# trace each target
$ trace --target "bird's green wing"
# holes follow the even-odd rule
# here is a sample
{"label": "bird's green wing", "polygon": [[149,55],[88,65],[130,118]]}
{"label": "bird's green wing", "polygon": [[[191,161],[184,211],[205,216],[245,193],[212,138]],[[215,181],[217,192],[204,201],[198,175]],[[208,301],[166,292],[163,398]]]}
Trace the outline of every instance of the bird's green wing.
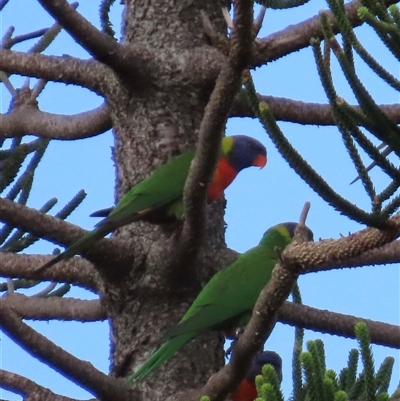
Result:
{"label": "bird's green wing", "polygon": [[235,319],[239,320],[245,314],[249,314],[254,306],[259,294],[270,278],[272,270],[276,263],[276,256],[273,254],[269,254],[268,249],[258,246],[248,251],[226,268],[217,273],[204,288],[183,317],[181,322],[167,333],[167,338],[194,331],[199,332],[220,328],[231,324]]}
{"label": "bird's green wing", "polygon": [[271,227],[264,235],[259,245],[242,254],[231,264],[216,274],[202,290],[177,326],[171,328],[166,337],[172,337],[182,334],[195,331],[201,332],[212,329],[223,327],[225,323],[230,325],[236,320],[243,324],[242,318],[250,315],[261,291],[271,278],[272,271],[277,262],[276,248],[284,249],[291,241],[292,235],[285,224]]}
{"label": "bird's green wing", "polygon": [[178,156],[171,159],[165,164],[161,166],[150,176],[135,186],[123,196],[119,202],[107,217],[98,223],[97,227],[104,225],[115,227],[137,220],[142,215],[156,209],[172,203],[182,198],[183,190],[190,166],[195,154],[195,150],[189,150]]}

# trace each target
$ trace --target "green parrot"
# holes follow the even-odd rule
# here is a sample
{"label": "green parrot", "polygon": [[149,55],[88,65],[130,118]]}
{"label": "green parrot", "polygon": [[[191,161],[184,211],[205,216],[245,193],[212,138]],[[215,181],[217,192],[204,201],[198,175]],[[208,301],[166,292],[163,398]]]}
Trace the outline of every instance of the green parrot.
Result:
{"label": "green parrot", "polygon": [[[167,341],[132,375],[126,379],[126,383],[142,380],[164,362],[171,358],[179,349],[192,340],[205,332],[217,330],[228,330],[246,325],[251,317],[252,311],[261,291],[271,278],[271,273],[278,260],[276,249],[278,248],[282,250],[291,243],[297,223],[283,223],[272,227],[266,231],[258,245],[241,255],[232,263],[213,276],[194,301],[179,323],[168,331],[164,337]],[[312,240],[313,234],[309,229],[309,239]]]}
{"label": "green parrot", "polygon": [[[183,217],[183,190],[190,166],[195,154],[195,149],[187,151],[180,155],[171,159],[165,164],[156,169],[152,174],[128,191],[114,208],[100,210],[91,215],[98,217],[106,217],[95,225],[95,229],[83,236],[66,250],[39,268],[37,272],[43,270],[61,261],[72,257],[89,249],[93,244],[121,226],[140,220],[144,220],[151,223],[160,224],[178,220]],[[208,201],[213,201],[219,198],[241,170],[251,166],[265,167],[267,160],[265,146],[255,139],[244,135],[227,136],[222,139],[220,157],[207,193]]]}

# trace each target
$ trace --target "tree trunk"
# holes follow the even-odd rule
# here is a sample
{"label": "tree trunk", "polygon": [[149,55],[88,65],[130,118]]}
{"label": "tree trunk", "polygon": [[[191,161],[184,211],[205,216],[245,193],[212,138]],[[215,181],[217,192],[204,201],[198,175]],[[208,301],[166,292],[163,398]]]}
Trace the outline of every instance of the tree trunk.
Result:
{"label": "tree trunk", "polygon": [[[199,49],[206,51],[213,50],[205,41],[199,10],[204,9],[219,31],[224,27],[221,10],[224,5],[224,1],[141,1],[125,0],[126,9],[123,18],[123,41],[143,46],[144,51],[157,49],[161,62],[151,82],[141,85],[132,75],[132,83],[126,75],[107,87],[107,100],[111,107],[115,141],[114,156],[116,167],[116,199],[120,198],[124,193],[170,157],[194,146],[207,101],[214,83],[208,75],[202,79],[195,78],[182,85],[179,67],[175,62],[180,56]],[[136,223],[118,230],[117,235],[127,240],[137,251],[129,273],[104,276],[104,287],[102,301],[107,310],[110,326],[111,356],[111,374],[115,376],[126,376],[138,368],[162,342],[163,333],[169,326],[178,322],[205,282],[217,269],[212,260],[204,258],[201,251],[196,261],[192,260],[182,273],[174,271],[174,232],[165,232],[159,227],[143,223]],[[223,363],[222,337],[216,334],[202,337],[188,346],[141,385],[143,400],[165,399],[178,392],[203,385],[212,372],[216,371]],[[207,246],[218,248],[225,247],[223,214],[224,202],[220,201],[209,207],[208,219],[213,223],[207,225]]]}

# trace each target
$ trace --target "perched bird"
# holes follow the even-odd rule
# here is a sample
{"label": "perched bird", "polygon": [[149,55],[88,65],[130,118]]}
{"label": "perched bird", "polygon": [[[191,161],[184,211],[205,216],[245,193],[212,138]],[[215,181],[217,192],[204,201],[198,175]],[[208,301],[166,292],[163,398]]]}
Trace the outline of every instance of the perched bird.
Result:
{"label": "perched bird", "polygon": [[[128,191],[114,208],[106,209],[96,212],[91,216],[108,216],[96,224],[94,230],[83,236],[65,251],[38,269],[38,271],[48,268],[58,262],[69,258],[88,249],[96,242],[119,227],[139,220],[143,220],[158,224],[164,223],[183,218],[183,190],[190,166],[196,151],[193,149],[171,159],[152,173],[149,177],[145,179]],[[251,166],[264,167],[267,161],[266,148],[256,139],[243,135],[223,137],[221,145],[221,154],[211,183],[208,189],[208,200],[213,201],[220,197],[241,170]]]}
{"label": "perched bird", "polygon": [[252,361],[249,371],[236,390],[228,395],[227,401],[254,401],[257,397],[257,390],[255,384],[255,379],[257,375],[261,375],[261,371],[263,366],[268,364],[272,365],[280,383],[282,380],[282,360],[280,356],[275,352],[271,351],[263,351],[255,356]]}
{"label": "perched bird", "polygon": [[[292,240],[297,223],[284,223],[272,227],[266,231],[259,244],[238,257],[235,261],[217,273],[212,278],[202,290],[192,304],[179,323],[168,331],[165,336],[166,342],[132,375],[126,381],[127,383],[144,379],[160,365],[172,357],[184,345],[201,334],[209,331],[220,330],[229,330],[233,327],[241,327],[247,324],[251,316],[252,310],[261,291],[270,279],[272,271],[278,260],[276,249],[279,248],[283,250]],[[309,236],[312,240],[312,232],[310,231]]]}

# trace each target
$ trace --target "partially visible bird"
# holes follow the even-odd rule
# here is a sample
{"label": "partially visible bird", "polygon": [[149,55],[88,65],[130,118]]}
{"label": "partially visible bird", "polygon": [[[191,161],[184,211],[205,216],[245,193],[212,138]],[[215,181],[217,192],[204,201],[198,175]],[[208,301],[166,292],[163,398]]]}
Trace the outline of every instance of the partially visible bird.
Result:
{"label": "partially visible bird", "polygon": [[[235,261],[214,275],[199,294],[181,320],[177,325],[169,329],[165,336],[166,342],[133,374],[125,382],[141,381],[164,362],[171,358],[176,352],[186,344],[203,333],[216,330],[229,331],[233,327],[241,327],[247,324],[251,316],[252,311],[261,291],[270,279],[272,271],[278,260],[277,249],[283,249],[291,243],[297,223],[283,223],[272,227],[266,231],[259,244],[238,257]],[[312,240],[312,233],[309,229],[309,239]]]}
{"label": "partially visible bird", "polygon": [[261,375],[261,371],[263,366],[268,364],[272,365],[280,383],[282,380],[282,360],[280,356],[276,352],[270,351],[263,351],[255,356],[252,361],[249,371],[236,390],[228,395],[226,401],[254,401],[257,397],[257,390],[255,384],[255,379],[257,375]]}
{"label": "partially visible bird", "polygon": [[[118,228],[139,220],[143,220],[157,224],[167,223],[182,218],[184,213],[183,206],[183,190],[190,166],[195,154],[195,149],[187,151],[180,155],[171,159],[165,164],[156,169],[152,174],[128,191],[114,208],[100,210],[91,215],[100,217],[107,216],[96,225],[95,229],[83,236],[62,253],[39,268],[37,272],[87,250],[96,242]],[[267,161],[265,146],[255,139],[244,135],[223,137],[221,145],[221,154],[214,175],[207,192],[209,201],[213,201],[219,198],[241,170],[251,166],[264,167]]]}

